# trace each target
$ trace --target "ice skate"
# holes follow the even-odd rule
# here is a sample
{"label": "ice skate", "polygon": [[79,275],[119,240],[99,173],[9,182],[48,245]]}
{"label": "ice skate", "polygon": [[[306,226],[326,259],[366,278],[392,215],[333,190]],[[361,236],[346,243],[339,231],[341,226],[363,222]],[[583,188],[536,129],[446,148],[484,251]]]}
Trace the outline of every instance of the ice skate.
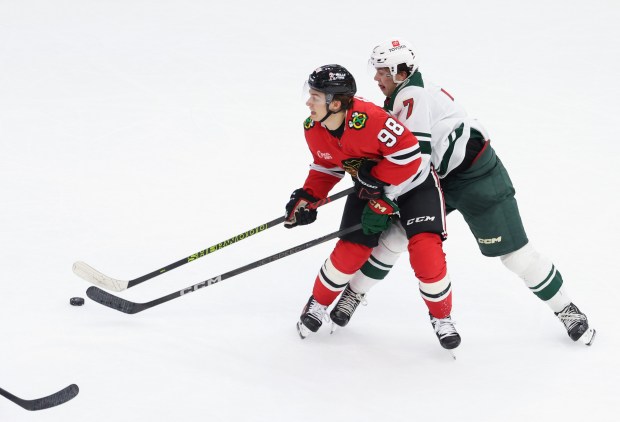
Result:
{"label": "ice skate", "polygon": [[340,298],[330,313],[330,318],[332,322],[332,333],[336,330],[337,326],[342,327],[346,326],[359,304],[366,305],[365,294],[355,293],[348,284]]}
{"label": "ice skate", "polygon": [[452,350],[459,346],[461,342],[461,338],[454,326],[454,322],[452,321],[450,315],[442,319],[435,318],[433,315],[429,314],[431,322],[441,346],[449,351],[454,359],[456,358]]}
{"label": "ice skate", "polygon": [[322,324],[323,319],[326,318],[327,306],[321,305],[311,296],[304,308],[300,317],[300,319],[297,323],[297,330],[300,337],[304,339],[311,333],[318,331]]}
{"label": "ice skate", "polygon": [[589,327],[588,321],[586,315],[584,314],[571,302],[561,311],[555,314],[564,325],[570,338],[574,341],[580,340],[587,345],[590,346],[594,340],[596,333],[594,329]]}

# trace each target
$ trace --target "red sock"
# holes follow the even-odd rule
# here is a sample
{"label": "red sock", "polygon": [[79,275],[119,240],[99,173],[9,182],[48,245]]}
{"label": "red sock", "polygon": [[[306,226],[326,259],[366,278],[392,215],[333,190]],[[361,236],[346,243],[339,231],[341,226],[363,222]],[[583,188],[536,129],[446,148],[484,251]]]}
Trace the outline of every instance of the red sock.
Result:
{"label": "red sock", "polygon": [[339,240],[329,258],[321,268],[315,280],[313,291],[313,295],[317,302],[323,305],[329,306],[346,286],[355,273],[368,260],[373,248],[343,240]]}
{"label": "red sock", "polygon": [[444,253],[442,247],[442,241],[439,235],[431,233],[422,233],[412,237],[409,241],[410,262],[416,276],[420,282],[420,289],[421,295],[427,306],[431,314],[437,318],[444,318],[450,315],[452,304],[452,296],[450,279],[447,273],[447,267]]}

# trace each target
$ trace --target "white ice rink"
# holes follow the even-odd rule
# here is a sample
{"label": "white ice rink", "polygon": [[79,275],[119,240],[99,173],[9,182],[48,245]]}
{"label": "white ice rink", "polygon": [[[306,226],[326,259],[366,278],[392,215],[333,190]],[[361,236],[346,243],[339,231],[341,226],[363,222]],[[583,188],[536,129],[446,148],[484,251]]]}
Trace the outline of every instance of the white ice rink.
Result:
{"label": "white ice rink", "polygon": [[[616,0],[564,1],[415,1],[411,2],[331,1],[66,0],[0,0],[0,386],[25,399],[44,396],[74,382],[81,388],[77,398],[57,408],[31,413],[0,397],[0,421],[117,422],[333,422],[460,422],[617,421],[619,411],[618,390],[620,381],[618,204],[620,145],[618,140],[620,53],[620,4]],[[417,44],[424,77],[444,87],[489,129],[493,146],[510,172],[530,241],[556,263],[575,302],[599,332],[592,348],[572,342],[553,313],[495,259],[484,258],[459,215],[448,217],[449,238],[445,245],[454,291],[453,317],[463,338],[456,362],[438,345],[407,259],[403,258],[386,280],[368,295],[368,306],[360,308],[349,326],[330,336],[326,329],[301,342],[294,325],[310,294],[316,272],[333,247],[332,241],[135,315],[124,315],[87,299],[83,308],[69,306],[69,297],[84,296],[89,284],[72,274],[72,262],[82,259],[113,278],[132,279],[281,215],[290,193],[304,182],[310,160],[301,125],[308,112],[301,99],[302,86],[311,70],[326,63],[341,63],[357,77],[359,94],[381,104],[383,97],[365,68],[372,46],[396,34]],[[316,224],[291,231],[278,226],[120,294],[143,303],[338,229],[343,200],[321,208]],[[351,186],[348,180],[332,192]]]}

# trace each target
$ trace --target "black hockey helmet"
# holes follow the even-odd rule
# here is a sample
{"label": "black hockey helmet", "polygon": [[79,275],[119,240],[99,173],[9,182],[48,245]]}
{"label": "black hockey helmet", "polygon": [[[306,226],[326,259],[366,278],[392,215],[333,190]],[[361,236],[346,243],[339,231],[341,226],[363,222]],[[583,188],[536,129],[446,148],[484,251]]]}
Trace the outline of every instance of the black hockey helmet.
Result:
{"label": "black hockey helmet", "polygon": [[342,66],[335,64],[330,64],[319,67],[309,75],[308,82],[309,87],[313,89],[326,94],[326,103],[330,104],[335,95],[341,95],[349,97],[353,97],[357,90],[355,80],[351,73]]}

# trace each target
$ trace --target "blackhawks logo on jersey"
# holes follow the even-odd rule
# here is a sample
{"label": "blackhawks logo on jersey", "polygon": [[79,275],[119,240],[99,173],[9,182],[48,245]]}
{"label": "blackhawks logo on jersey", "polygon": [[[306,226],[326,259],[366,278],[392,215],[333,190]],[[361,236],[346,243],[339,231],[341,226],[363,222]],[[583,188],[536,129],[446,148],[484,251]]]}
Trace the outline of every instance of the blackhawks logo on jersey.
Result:
{"label": "blackhawks logo on jersey", "polygon": [[352,177],[357,178],[358,172],[361,165],[364,161],[366,159],[362,158],[350,158],[342,161],[343,167],[344,170],[352,176]]}
{"label": "blackhawks logo on jersey", "polygon": [[351,119],[348,123],[349,127],[357,130],[362,129],[365,125],[368,118],[367,114],[356,111],[352,113]]}
{"label": "blackhawks logo on jersey", "polygon": [[314,125],[315,123],[309,116],[304,122],[304,129],[307,130],[311,129]]}

